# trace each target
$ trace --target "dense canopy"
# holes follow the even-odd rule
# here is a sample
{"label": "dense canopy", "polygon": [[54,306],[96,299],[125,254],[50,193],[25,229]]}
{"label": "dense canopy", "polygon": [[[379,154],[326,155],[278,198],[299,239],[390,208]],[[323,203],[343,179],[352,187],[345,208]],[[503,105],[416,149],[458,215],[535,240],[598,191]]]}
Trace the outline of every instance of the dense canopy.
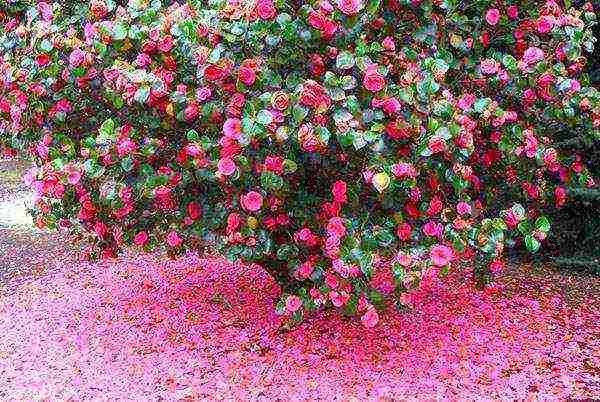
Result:
{"label": "dense canopy", "polygon": [[[462,270],[482,285],[503,267],[505,248],[521,242],[532,252],[537,251],[551,226],[543,211],[565,204],[570,189],[596,186],[580,156],[562,151],[556,139],[568,132],[583,142],[600,139],[600,92],[589,83],[584,67],[595,41],[591,30],[596,18],[590,2],[454,0],[222,1],[98,0],[66,3],[10,0],[0,11],[0,147],[5,155],[28,154],[36,163],[25,179],[36,189],[35,223],[40,227],[67,228],[89,245],[89,256],[110,257],[128,245],[148,250],[163,246],[175,255],[187,249],[215,248],[231,259],[260,263],[286,290],[277,310],[299,320],[307,312],[330,304],[349,314],[360,314],[366,327],[378,323],[377,309],[389,294],[400,304],[425,276]],[[375,284],[381,277],[393,277],[394,288],[384,293]]]}

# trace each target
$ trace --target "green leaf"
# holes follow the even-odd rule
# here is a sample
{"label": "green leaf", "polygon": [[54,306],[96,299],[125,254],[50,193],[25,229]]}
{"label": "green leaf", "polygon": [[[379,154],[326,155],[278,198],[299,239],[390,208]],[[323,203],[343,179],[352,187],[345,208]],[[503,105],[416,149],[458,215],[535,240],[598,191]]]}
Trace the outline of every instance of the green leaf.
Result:
{"label": "green leaf", "polygon": [[256,121],[260,124],[265,125],[265,126],[269,124],[273,121],[273,117],[271,113],[269,111],[265,110],[260,110],[262,111],[259,111],[256,117]]}
{"label": "green leaf", "polygon": [[128,31],[128,30],[124,23],[120,22],[116,24],[115,25],[113,29],[113,39],[116,40],[123,40],[127,37]]}
{"label": "green leaf", "polygon": [[298,123],[304,120],[308,114],[308,110],[298,105],[295,105],[292,110],[292,115],[295,121]]}
{"label": "green leaf", "polygon": [[547,217],[546,216],[542,216],[536,219],[535,226],[537,229],[547,233],[550,229],[550,223]]}
{"label": "green leaf", "polygon": [[127,157],[121,160],[121,165],[122,169],[126,172],[130,172],[133,168],[134,162],[132,157],[130,156]]}
{"label": "green leaf", "polygon": [[279,176],[272,172],[263,172],[260,178],[261,186],[267,190],[272,191],[280,190],[283,187],[284,183],[283,179]]}
{"label": "green leaf", "polygon": [[288,245],[290,244],[279,247],[276,253],[277,259],[282,260],[289,260],[291,259],[298,254],[298,248],[294,245]]}
{"label": "green leaf", "polygon": [[54,47],[52,43],[52,42],[47,39],[44,39],[40,44],[40,50],[44,51],[45,52],[50,52]]}
{"label": "green leaf", "polygon": [[109,118],[103,122],[99,130],[99,134],[104,137],[112,138],[115,131],[115,122],[111,119]]}
{"label": "green leaf", "polygon": [[186,137],[188,141],[193,142],[197,142],[200,140],[200,136],[199,135],[194,129],[188,131]]}
{"label": "green leaf", "polygon": [[150,87],[146,85],[143,85],[136,91],[134,95],[134,99],[138,102],[143,104],[148,100],[150,93]]}
{"label": "green leaf", "polygon": [[526,247],[530,252],[534,253],[538,251],[540,247],[540,243],[539,242],[536,238],[531,235],[526,235],[525,238],[525,243]]}
{"label": "green leaf", "polygon": [[341,51],[338,55],[336,59],[336,68],[344,70],[349,69],[353,67],[355,63],[354,57],[353,56],[350,52],[346,51]]}
{"label": "green leaf", "polygon": [[358,295],[354,294],[353,294],[345,305],[342,311],[344,315],[348,316],[352,316],[356,314],[358,303],[358,299],[359,301]]}
{"label": "green leaf", "polygon": [[297,166],[296,162],[293,161],[289,159],[286,159],[284,162],[284,172],[287,174],[293,173],[297,170],[298,166]]}

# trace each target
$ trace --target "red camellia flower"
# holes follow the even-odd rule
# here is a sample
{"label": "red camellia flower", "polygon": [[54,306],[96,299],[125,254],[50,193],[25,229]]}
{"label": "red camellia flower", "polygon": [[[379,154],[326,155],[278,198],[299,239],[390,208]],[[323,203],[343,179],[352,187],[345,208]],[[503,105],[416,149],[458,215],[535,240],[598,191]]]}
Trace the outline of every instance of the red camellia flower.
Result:
{"label": "red camellia flower", "polygon": [[149,238],[149,236],[146,232],[142,231],[138,233],[137,233],[135,237],[134,238],[134,244],[141,247],[141,246],[145,246],[148,242]]}
{"label": "red camellia flower", "polygon": [[188,216],[193,220],[197,220],[201,217],[202,211],[200,204],[196,202],[192,202],[188,204],[187,209]]}
{"label": "red camellia flower", "polygon": [[510,19],[513,20],[517,19],[519,12],[518,7],[514,5],[512,5],[507,8],[507,14]]}
{"label": "red camellia flower", "polygon": [[332,188],[332,192],[334,199],[334,201],[341,203],[346,203],[347,201],[347,187],[346,182],[342,181],[343,180],[339,180],[334,183]]}
{"label": "red camellia flower", "polygon": [[242,83],[244,83],[244,85],[249,86],[253,85],[256,80],[256,74],[254,70],[252,68],[248,67],[241,67],[239,71],[239,78]]}
{"label": "red camellia flower", "polygon": [[214,64],[210,64],[212,65],[208,65],[204,71],[204,78],[209,81],[218,81],[224,79],[227,75],[227,73],[225,69],[221,66],[219,66]]}

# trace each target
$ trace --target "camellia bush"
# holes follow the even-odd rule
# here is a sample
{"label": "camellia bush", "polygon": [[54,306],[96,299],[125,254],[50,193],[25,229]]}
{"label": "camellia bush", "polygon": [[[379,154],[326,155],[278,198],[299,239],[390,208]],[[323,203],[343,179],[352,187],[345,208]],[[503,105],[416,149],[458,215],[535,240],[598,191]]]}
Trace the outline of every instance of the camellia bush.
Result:
{"label": "camellia bush", "polygon": [[[147,251],[164,248],[174,255],[189,249],[213,248],[229,258],[263,266],[284,289],[277,310],[298,321],[310,311],[331,305],[350,315],[360,315],[365,326],[374,326],[387,296],[401,306],[409,303],[410,292],[426,279],[461,271],[482,286],[502,269],[506,247],[522,244],[535,253],[551,227],[543,212],[564,205],[572,191],[596,186],[579,154],[562,152],[554,143],[566,134],[589,143],[600,139],[600,92],[591,85],[583,66],[595,43],[592,30],[596,17],[591,3],[566,1],[350,0],[329,1],[265,0],[193,0],[176,2],[153,0],[62,2],[4,0],[0,13],[0,145],[5,155],[27,154],[36,164],[25,178],[38,195],[33,214],[39,228],[67,228],[87,245],[89,257],[110,258],[127,246]],[[378,283],[381,277],[391,279],[392,289],[382,290]]]}

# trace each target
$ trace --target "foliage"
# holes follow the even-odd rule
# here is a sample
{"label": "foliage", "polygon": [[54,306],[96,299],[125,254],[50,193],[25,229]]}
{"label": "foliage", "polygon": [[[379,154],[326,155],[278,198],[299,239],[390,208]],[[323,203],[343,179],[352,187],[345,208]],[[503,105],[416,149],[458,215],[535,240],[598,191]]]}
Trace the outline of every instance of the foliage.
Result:
{"label": "foliage", "polygon": [[347,314],[360,314],[365,326],[375,326],[384,297],[371,286],[379,258],[391,258],[396,300],[418,287],[422,275],[447,273],[451,268],[468,267],[481,285],[502,268],[504,247],[521,241],[535,253],[551,229],[544,211],[566,203],[568,188],[590,188],[596,185],[580,156],[554,146],[561,133],[578,133],[588,144],[600,139],[600,94],[584,72],[587,54],[593,50],[595,16],[590,2],[576,8],[551,1],[510,2],[499,7],[495,1],[341,0],[335,2],[189,0],[185,2],[131,0],[125,5],[109,0],[65,4],[11,0],[1,16],[0,141],[6,154],[29,152],[38,165],[25,178],[39,194],[34,218],[40,227],[68,227],[91,245],[89,256],[111,257],[128,244],[148,250],[166,246],[174,255],[190,248],[214,246],[230,259],[261,263],[285,288],[277,310],[299,320],[308,311],[332,304]]}

